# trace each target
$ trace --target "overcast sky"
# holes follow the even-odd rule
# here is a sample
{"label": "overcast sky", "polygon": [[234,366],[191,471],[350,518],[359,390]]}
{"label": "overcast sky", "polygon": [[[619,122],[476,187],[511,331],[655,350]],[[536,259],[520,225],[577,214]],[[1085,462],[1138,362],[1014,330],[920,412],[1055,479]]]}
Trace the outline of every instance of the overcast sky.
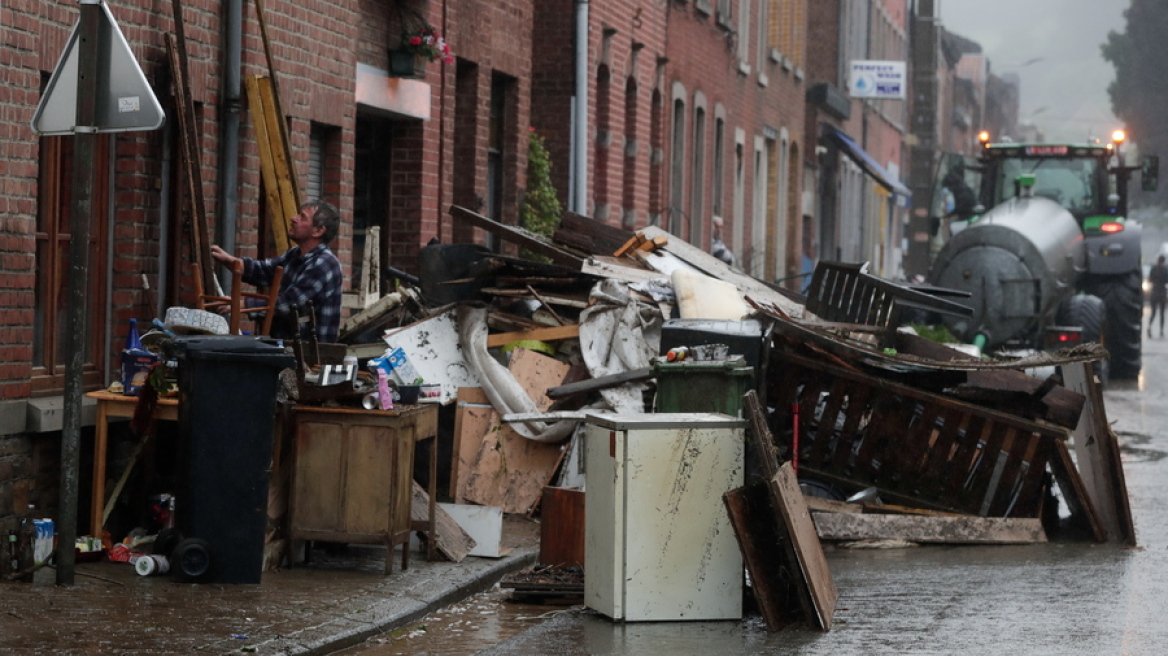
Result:
{"label": "overcast sky", "polygon": [[992,70],[1000,75],[1013,72],[1021,77],[1020,121],[1029,120],[1045,130],[1048,141],[1083,140],[1089,137],[1107,137],[1115,127],[1123,127],[1112,113],[1107,87],[1114,78],[1114,67],[1102,58],[1100,47],[1110,31],[1125,32],[1124,10],[1130,5],[1129,0],[938,0],[939,14],[946,29],[979,43],[990,60]]}

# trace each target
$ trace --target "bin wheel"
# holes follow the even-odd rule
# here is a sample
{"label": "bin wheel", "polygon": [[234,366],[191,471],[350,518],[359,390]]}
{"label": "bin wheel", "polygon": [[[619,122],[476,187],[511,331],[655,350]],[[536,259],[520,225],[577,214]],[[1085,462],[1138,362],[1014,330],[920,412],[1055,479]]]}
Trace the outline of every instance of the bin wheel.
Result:
{"label": "bin wheel", "polygon": [[173,553],[175,548],[182,539],[181,534],[174,528],[163,528],[157,535],[154,541],[152,549],[152,554],[163,555],[169,555]]}
{"label": "bin wheel", "polygon": [[202,582],[209,579],[213,563],[213,555],[209,543],[204,540],[196,538],[188,538],[179,542],[172,553],[170,558],[172,571],[176,572],[181,579],[190,582]]}

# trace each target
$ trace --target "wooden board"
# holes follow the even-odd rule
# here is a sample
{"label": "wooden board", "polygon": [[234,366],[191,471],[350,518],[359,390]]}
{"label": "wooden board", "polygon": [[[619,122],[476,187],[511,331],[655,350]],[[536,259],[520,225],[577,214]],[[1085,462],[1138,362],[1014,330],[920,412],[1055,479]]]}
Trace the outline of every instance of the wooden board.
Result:
{"label": "wooden board", "polygon": [[1136,538],[1117,439],[1107,421],[1101,388],[1095,379],[1088,362],[1063,365],[1063,375],[1067,387],[1084,395],[1087,400],[1078,426],[1073,433],[1073,444],[1083,484],[1109,540],[1130,546],[1135,546]]}
{"label": "wooden board", "polygon": [[458,389],[453,442],[453,453],[449,495],[459,503],[466,502],[460,491],[465,489],[468,476],[480,443],[494,424],[493,422],[498,416],[481,388],[473,387],[463,387]]}
{"label": "wooden board", "polygon": [[883,514],[818,513],[813,518],[819,537],[825,540],[904,540],[914,542],[954,544],[1018,544],[1043,543],[1048,540],[1039,518],[959,517]]}
{"label": "wooden board", "polygon": [[[804,310],[801,306],[761,281],[733,269],[717,258],[701,249],[674,237],[663,250],[675,256],[690,266],[718,279],[735,285],[743,295],[774,304],[791,316],[798,317],[802,316]],[[646,226],[642,232],[647,238],[652,239],[660,236],[671,237],[668,232],[656,226]],[[647,263],[660,261],[653,259],[658,256],[641,252],[643,261]],[[653,268],[658,268],[649,264]]]}
{"label": "wooden board", "polygon": [[[828,566],[816,528],[790,462],[781,465],[778,472],[767,484],[773,505],[777,508],[782,521],[778,524],[786,533],[788,549],[799,574],[796,579],[806,586],[806,593],[810,598],[811,611],[808,616],[809,623],[815,628],[822,631],[830,630],[838,597],[838,592]],[[842,517],[853,517],[856,515],[838,515]]]}
{"label": "wooden board", "polygon": [[783,538],[779,531],[774,510],[770,507],[768,487],[762,483],[728,491],[722,495],[750,577],[752,591],[769,631],[777,631],[796,620],[801,614],[798,604],[792,602],[796,597],[792,578],[784,575],[784,560],[774,555],[782,552]]}
{"label": "wooden board", "polygon": [[553,236],[554,241],[594,254],[610,253],[617,249],[632,236],[631,232],[595,219],[572,212],[564,212]]}
{"label": "wooden board", "polygon": [[[436,545],[437,550],[453,562],[457,563],[461,562],[475,546],[475,542],[441,506],[435,505],[436,526],[435,530],[437,534]],[[412,489],[411,510],[411,522],[425,522],[429,512],[429,496],[421,485],[414,481]]]}
{"label": "wooden board", "polygon": [[1100,522],[1092,501],[1086,490],[1078,470],[1071,458],[1068,447],[1065,443],[1060,442],[1055,445],[1055,450],[1049,462],[1052,474],[1060,489],[1063,500],[1070,514],[1070,524],[1082,527],[1090,533],[1096,542],[1107,542],[1107,534]]}
{"label": "wooden board", "polygon": [[541,328],[523,331],[494,334],[488,336],[487,343],[488,348],[500,347],[512,342],[524,340],[551,341],[565,339],[578,338],[580,326],[576,324],[566,326],[560,326]]}
{"label": "wooden board", "polygon": [[541,504],[540,541],[539,564],[544,565],[583,568],[584,564],[585,534],[584,530],[585,512],[585,491],[554,487],[543,488]]}
{"label": "wooden board", "polygon": [[[454,497],[457,503],[472,503],[500,507],[507,513],[530,513],[538,503],[544,487],[549,484],[563,456],[562,445],[536,442],[522,437],[502,422],[497,412],[492,409],[484,413],[468,405],[458,430],[457,466],[452,479],[457,478]],[[565,363],[529,350],[520,348],[513,351],[509,369],[540,410],[546,410],[553,401],[545,395],[547,389],[563,381],[570,367]]]}
{"label": "wooden board", "polygon": [[549,258],[556,264],[579,270],[584,259],[559,248],[546,241],[541,237],[518,226],[504,224],[459,206],[451,206],[449,213],[454,219],[484,230],[502,239]]}

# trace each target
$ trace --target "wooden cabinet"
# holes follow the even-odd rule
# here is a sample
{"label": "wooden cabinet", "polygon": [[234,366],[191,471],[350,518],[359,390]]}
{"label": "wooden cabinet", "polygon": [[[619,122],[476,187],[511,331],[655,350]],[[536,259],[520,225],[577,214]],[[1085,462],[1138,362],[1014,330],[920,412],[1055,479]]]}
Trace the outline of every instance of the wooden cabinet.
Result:
{"label": "wooden cabinet", "polygon": [[295,449],[289,519],[290,538],[294,540],[321,540],[333,542],[383,544],[387,545],[386,574],[392,570],[392,552],[395,545],[402,544],[402,569],[408,568],[413,462],[416,442],[431,438],[430,515],[426,527],[429,544],[433,544],[434,493],[437,423],[437,405],[413,405],[390,411],[300,406],[295,409]]}

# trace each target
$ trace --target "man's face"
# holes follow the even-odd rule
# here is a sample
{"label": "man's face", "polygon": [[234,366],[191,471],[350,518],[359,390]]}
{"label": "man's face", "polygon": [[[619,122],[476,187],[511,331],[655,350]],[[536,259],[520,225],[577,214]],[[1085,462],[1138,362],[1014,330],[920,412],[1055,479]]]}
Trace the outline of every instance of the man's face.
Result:
{"label": "man's face", "polygon": [[298,244],[313,238],[320,238],[324,232],[324,228],[312,225],[316,210],[315,208],[304,208],[295,216],[291,218],[288,233],[291,240]]}

